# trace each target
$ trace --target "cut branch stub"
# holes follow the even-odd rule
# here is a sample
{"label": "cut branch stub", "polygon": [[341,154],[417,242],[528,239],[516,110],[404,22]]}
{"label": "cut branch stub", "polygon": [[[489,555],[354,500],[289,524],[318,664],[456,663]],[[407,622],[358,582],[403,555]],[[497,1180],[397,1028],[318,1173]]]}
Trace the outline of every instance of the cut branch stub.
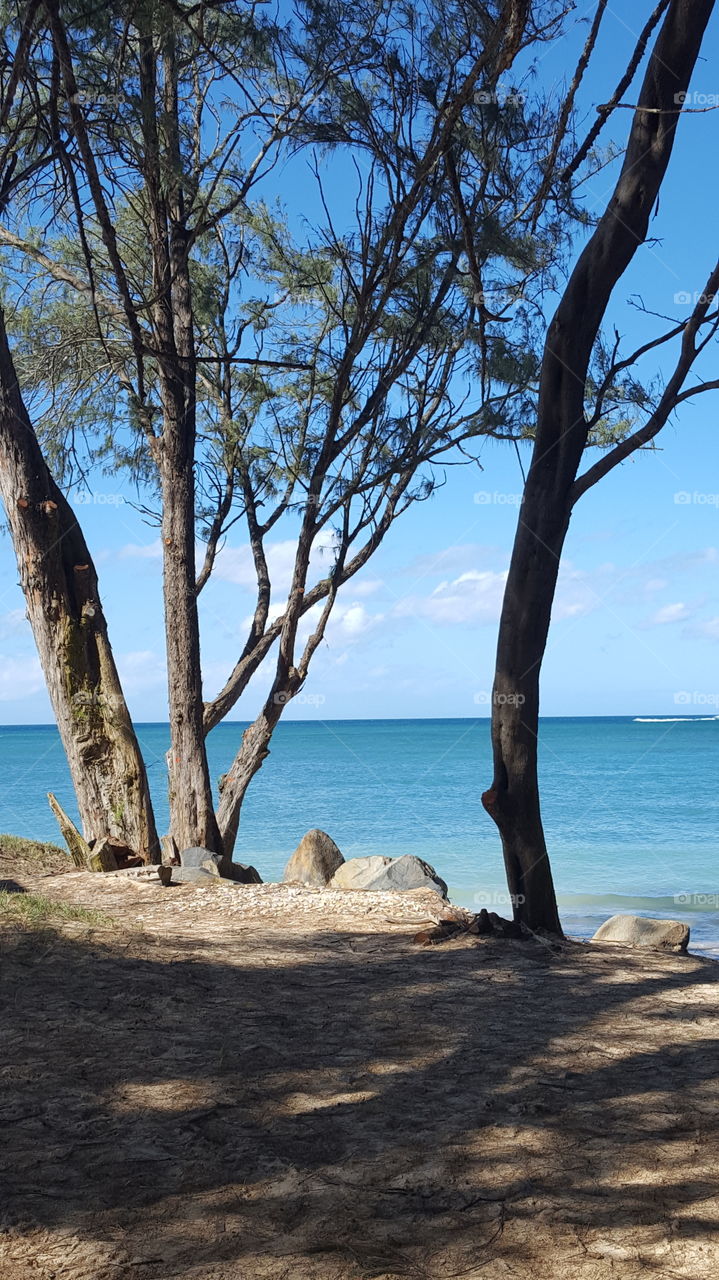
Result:
{"label": "cut branch stub", "polygon": [[92,853],[89,845],[73,822],[62,808],[53,793],[48,793],[48,800],[52,811],[58,823],[63,837],[76,867],[85,870],[90,869]]}

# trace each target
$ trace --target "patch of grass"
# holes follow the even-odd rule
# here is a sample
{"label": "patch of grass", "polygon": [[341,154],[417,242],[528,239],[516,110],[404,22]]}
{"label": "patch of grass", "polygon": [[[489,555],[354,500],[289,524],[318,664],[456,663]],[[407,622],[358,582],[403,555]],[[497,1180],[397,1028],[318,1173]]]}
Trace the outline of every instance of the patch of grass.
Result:
{"label": "patch of grass", "polygon": [[29,875],[38,874],[56,874],[73,870],[73,864],[66,850],[52,843],[37,841],[9,834],[0,834],[0,877],[17,872]]}
{"label": "patch of grass", "polygon": [[27,856],[40,856],[52,854],[60,854],[67,858],[67,851],[61,847],[50,842],[42,842],[6,833],[0,833],[0,847],[9,854],[15,853]]}
{"label": "patch of grass", "polygon": [[71,921],[76,921],[97,925],[112,925],[112,920],[101,911],[50,899],[37,894],[0,890],[0,923],[17,923],[32,927],[38,927]]}

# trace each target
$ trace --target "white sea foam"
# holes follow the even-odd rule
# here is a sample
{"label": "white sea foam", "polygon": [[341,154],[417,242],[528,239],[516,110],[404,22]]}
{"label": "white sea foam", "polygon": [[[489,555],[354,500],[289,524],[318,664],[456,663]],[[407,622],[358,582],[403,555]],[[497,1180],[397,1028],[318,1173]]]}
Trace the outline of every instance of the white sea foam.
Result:
{"label": "white sea foam", "polygon": [[715,721],[719,720],[719,716],[704,716],[700,717],[635,717],[633,723],[663,723],[702,722]]}

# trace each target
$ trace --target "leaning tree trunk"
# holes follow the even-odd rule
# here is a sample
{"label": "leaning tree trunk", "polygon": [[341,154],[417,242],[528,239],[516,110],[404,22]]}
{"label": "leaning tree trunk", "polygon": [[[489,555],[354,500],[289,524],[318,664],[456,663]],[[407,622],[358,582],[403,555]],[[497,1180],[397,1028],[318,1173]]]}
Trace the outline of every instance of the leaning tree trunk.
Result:
{"label": "leaning tree trunk", "polygon": [[241,809],[250,784],[268,756],[271,739],[282,713],[283,705],[270,698],[254,721],[243,733],[241,746],[234,759],[230,769],[223,777],[220,784],[220,802],[217,814],[223,849],[227,858],[231,858],[238,833]]}
{"label": "leaning tree trunk", "polygon": [[483,804],[498,826],[502,842],[506,874],[515,918],[530,928],[562,934],[540,812],[537,751],[539,724],[539,674],[546,644],[561,552],[569,516],[562,503],[550,502],[535,468],[529,474],[506,587],[500,624],[492,705],[492,733],[494,757],[494,779],[491,787],[482,797]]}
{"label": "leaning tree trunk", "polygon": [[561,932],[540,810],[537,765],[539,721],[539,676],[546,645],[561,555],[573,505],[575,481],[590,430],[584,413],[584,393],[591,354],[613,291],[647,235],[649,223],[673,149],[679,104],[683,101],[715,0],[671,0],[644,78],[621,173],[605,211],[576,264],[549,329],[542,363],[537,428],[532,461],[525,488],[501,615],[492,708],[494,778],[482,801],[499,828],[515,918],[530,928]]}
{"label": "leaning tree trunk", "polygon": [[49,472],[20,392],[2,315],[0,311],[0,490],[10,529],[29,618],[69,766],[86,840],[112,836],[148,861],[159,861],[159,848],[145,768],[116,669],[100,599],[96,571],[75,514]]}

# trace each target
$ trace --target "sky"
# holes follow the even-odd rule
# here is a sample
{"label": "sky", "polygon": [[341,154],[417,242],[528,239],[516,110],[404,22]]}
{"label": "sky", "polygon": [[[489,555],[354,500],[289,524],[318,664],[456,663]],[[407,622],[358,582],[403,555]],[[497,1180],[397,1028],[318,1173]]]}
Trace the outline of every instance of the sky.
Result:
{"label": "sky", "polygon": [[[719,714],[719,395],[708,394],[683,407],[659,437],[659,449],[636,456],[588,492],[576,506],[566,544],[542,681],[541,712],[550,716]],[[448,468],[444,485],[428,501],[414,506],[397,522],[376,557],[344,589],[303,691],[284,712],[287,719],[475,717],[488,715],[498,617],[521,496],[521,465],[513,448],[487,440],[478,465]],[[686,314],[688,298],[700,290],[715,260],[719,128],[719,99],[719,22],[715,19],[692,84],[694,111],[681,120],[675,153],[652,228],[652,240],[640,252],[609,315],[630,345],[646,338],[648,320],[626,302],[631,297],[673,319]],[[97,565],[109,630],[132,715],[140,722],[167,719],[161,602],[161,561],[158,534],[132,505],[135,496],[127,483],[98,476],[90,493],[75,494],[79,517]],[[25,612],[10,540],[5,533],[0,540],[0,723],[48,723],[53,719]],[[204,691],[209,698],[221,687],[242,647],[253,604],[251,562],[240,535],[232,531],[201,601]],[[586,119],[611,93],[649,6],[642,4],[637,22],[614,3],[585,98]],[[546,87],[560,87],[568,75],[594,5],[578,5],[571,36],[541,61],[539,74]],[[281,529],[269,547],[273,582],[286,585],[292,559],[291,529]],[[230,717],[246,721],[258,712],[270,671],[265,665]],[[600,210],[612,185],[612,171],[604,171],[583,192],[587,208]],[[613,135],[623,136],[632,116],[619,110]],[[314,556],[315,573],[326,572],[327,552],[319,545]]]}

